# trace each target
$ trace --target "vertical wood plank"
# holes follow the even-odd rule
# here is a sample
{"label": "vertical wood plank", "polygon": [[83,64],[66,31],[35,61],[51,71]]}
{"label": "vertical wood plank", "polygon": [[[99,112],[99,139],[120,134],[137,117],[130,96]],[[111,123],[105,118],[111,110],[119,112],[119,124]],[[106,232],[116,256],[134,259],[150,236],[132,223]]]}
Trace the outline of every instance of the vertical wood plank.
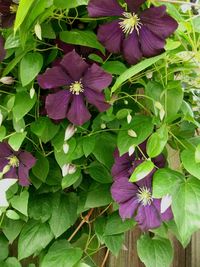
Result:
{"label": "vertical wood plank", "polygon": [[174,250],[174,257],[173,262],[171,266],[172,267],[185,267],[186,265],[186,252],[184,248],[182,246],[179,241],[174,238],[172,238]]}
{"label": "vertical wood plank", "polygon": [[144,265],[139,259],[137,255],[137,241],[140,235],[141,235],[141,231],[137,228],[133,231],[129,231],[131,232],[126,233],[125,238],[124,248],[122,249],[117,258],[110,254],[106,267],[144,267]]}
{"label": "vertical wood plank", "polygon": [[192,238],[191,245],[191,265],[185,266],[188,267],[200,267],[200,231],[199,231],[195,233]]}

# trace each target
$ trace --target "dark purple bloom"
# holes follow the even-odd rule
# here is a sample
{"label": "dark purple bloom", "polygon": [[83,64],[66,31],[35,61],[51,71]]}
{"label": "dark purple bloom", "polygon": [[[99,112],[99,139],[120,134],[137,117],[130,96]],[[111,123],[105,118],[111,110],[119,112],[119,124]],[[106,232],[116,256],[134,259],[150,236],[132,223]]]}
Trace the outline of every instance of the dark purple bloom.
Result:
{"label": "dark purple bloom", "polygon": [[17,152],[12,149],[7,143],[3,142],[4,143],[0,143],[0,167],[1,177],[6,178],[18,178],[19,180],[19,184],[23,186],[27,186],[30,184],[29,177],[29,170],[35,165],[36,161],[36,160],[32,155],[32,154],[26,151],[19,150]]}
{"label": "dark purple bloom", "polygon": [[141,4],[145,3],[145,0],[125,0],[128,7],[128,11],[126,11],[120,6],[116,0],[90,0],[88,7],[88,12],[91,17],[112,16],[118,16],[118,19],[100,26],[98,30],[98,39],[106,48],[106,49],[112,53],[118,53],[122,52],[125,58],[129,64],[135,64],[143,57],[151,57],[159,54],[164,51],[165,39],[173,33],[178,26],[176,21],[166,13],[166,7],[164,6],[155,7],[153,6],[141,12],[138,10]]}
{"label": "dark purple bloom", "polygon": [[[161,199],[156,199],[152,198],[152,179],[155,169],[143,179],[135,183],[129,182],[129,178],[136,167],[144,161],[140,156],[141,156],[140,152],[131,156],[125,154],[120,157],[118,151],[115,151],[114,158],[115,156],[115,162],[112,169],[112,175],[114,179],[114,182],[111,188],[112,197],[119,205],[119,212],[122,219],[131,218],[135,216],[135,219],[142,230],[146,231],[147,230],[159,227],[161,225],[162,221],[169,220],[173,218],[172,212],[170,207],[161,214]],[[165,163],[164,157],[161,155],[152,160],[157,167],[164,167]],[[142,148],[146,145],[143,143],[140,148]]]}
{"label": "dark purple bloom", "polygon": [[88,103],[92,104],[101,112],[102,112],[109,108],[109,104],[105,102],[105,97],[102,91],[112,82],[112,76],[107,73],[96,64],[88,65],[74,50],[64,56],[59,65],[53,67],[46,70],[44,74],[38,76],[38,82],[41,87],[45,89],[54,89],[59,87],[63,88],[57,92],[47,96],[45,105],[48,116],[54,120],[58,120],[66,118],[74,124],[77,125],[81,125],[88,121],[91,116],[85,104],[85,98]]}
{"label": "dark purple bloom", "polygon": [[0,24],[2,28],[8,28],[12,26],[15,19],[15,17],[17,10],[18,5],[11,0],[0,0]]}

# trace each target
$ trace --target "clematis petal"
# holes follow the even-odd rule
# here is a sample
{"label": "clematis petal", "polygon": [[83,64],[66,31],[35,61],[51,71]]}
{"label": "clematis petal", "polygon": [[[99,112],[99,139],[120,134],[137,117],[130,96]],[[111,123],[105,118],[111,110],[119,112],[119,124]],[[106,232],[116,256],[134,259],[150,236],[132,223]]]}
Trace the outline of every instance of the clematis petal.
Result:
{"label": "clematis petal", "polygon": [[99,93],[95,91],[90,89],[91,88],[85,88],[84,92],[84,96],[85,95],[88,102],[93,105],[101,112],[103,112],[109,108],[111,106],[107,103],[106,102],[105,97],[103,93]]}
{"label": "clematis petal", "polygon": [[122,41],[124,37],[124,35],[119,25],[120,20],[114,20],[114,21],[104,24],[99,27],[98,34],[98,38],[100,42],[104,45],[109,52],[114,53],[119,53],[121,50]]}
{"label": "clematis petal", "polygon": [[0,172],[2,172],[4,168],[8,163],[8,160],[5,158],[0,158]]}
{"label": "clematis petal", "polygon": [[126,4],[127,2],[128,9],[132,12],[136,12],[139,8],[146,0],[125,0]]}
{"label": "clematis petal", "polygon": [[128,219],[132,218],[137,209],[139,205],[138,201],[136,197],[132,197],[131,199],[125,202],[120,204],[119,211],[120,217],[123,219]]}
{"label": "clematis petal", "polygon": [[17,171],[16,167],[11,167],[9,171],[2,177],[6,178],[18,178]]}
{"label": "clematis petal", "polygon": [[97,92],[100,92],[111,84],[112,80],[112,75],[106,72],[100,67],[98,65],[94,63],[87,71],[84,76],[82,82],[84,87],[85,84],[85,86],[90,88]]}
{"label": "clematis petal", "polygon": [[172,34],[177,28],[178,27],[178,23],[170,16],[166,14],[166,6],[161,6],[159,7],[151,7],[148,9],[147,9],[141,13],[140,18],[143,25],[144,25],[152,32],[156,35],[161,38],[166,38]]}
{"label": "clematis petal", "polygon": [[69,104],[71,100],[71,93],[65,89],[54,94],[49,94],[46,98],[45,107],[47,111],[48,116],[53,119],[56,120],[65,119],[69,108]]}
{"label": "clematis petal", "polygon": [[123,53],[124,57],[129,64],[136,64],[142,57],[142,53],[140,47],[138,36],[138,35],[135,29],[133,32],[133,33],[128,36],[123,42]]}
{"label": "clematis petal", "polygon": [[32,168],[35,164],[36,163],[36,159],[32,156],[32,154],[26,151],[23,151],[19,153],[18,158],[22,164],[26,166],[28,169]]}
{"label": "clematis petal", "polygon": [[166,163],[166,161],[163,154],[161,154],[155,158],[153,158],[153,163],[159,168],[164,168]]}
{"label": "clematis petal", "polygon": [[167,210],[163,213],[161,213],[161,199],[154,199],[154,201],[153,202],[155,207],[157,208],[158,212],[160,212],[160,214],[162,221],[168,221],[173,219],[173,214],[171,208],[172,207],[167,208]]}
{"label": "clematis petal", "polygon": [[70,85],[72,82],[71,78],[63,71],[61,67],[57,66],[56,66],[46,70],[42,75],[38,75],[37,79],[40,86],[41,87],[45,89],[52,89],[58,87],[64,86],[66,85]]}
{"label": "clematis petal", "polygon": [[122,177],[128,177],[129,175],[129,170],[131,169],[132,165],[132,161],[133,161],[135,156],[133,155],[130,157],[127,153],[123,154],[125,155],[119,156],[119,151],[117,150],[115,150],[114,154],[115,162],[112,168],[112,175],[115,180]]}
{"label": "clematis petal", "polygon": [[127,177],[121,177],[120,179],[116,180],[113,184],[111,188],[111,193],[113,198],[116,202],[120,204],[128,201],[132,198],[136,197],[137,191],[138,193],[138,189],[137,185],[129,182]]}
{"label": "clematis petal", "polygon": [[13,153],[10,147],[7,143],[3,142],[1,143],[0,144],[0,158],[5,158],[13,154]]}
{"label": "clematis petal", "polygon": [[7,1],[3,0],[0,0],[0,13],[4,15],[8,14],[6,15],[10,14],[10,7],[12,3],[12,0],[5,0]]}
{"label": "clematis petal", "polygon": [[4,57],[5,59],[6,54],[6,50],[4,48],[4,44],[5,42],[3,37],[1,35],[0,37],[0,62],[3,61]]}
{"label": "clematis petal", "polygon": [[91,115],[86,107],[84,102],[83,95],[73,95],[72,97],[71,104],[70,108],[67,114],[67,117],[69,121],[76,125],[82,125],[86,122],[91,118]]}
{"label": "clematis petal", "polygon": [[145,205],[147,206],[140,205],[137,212],[137,217],[136,215],[135,219],[138,223],[139,227],[144,231],[151,229],[152,229],[156,228],[160,226],[162,222],[158,211],[154,205],[152,204],[150,205]]}
{"label": "clematis petal", "polygon": [[141,49],[142,52],[145,57],[150,57],[155,56],[163,52],[164,50],[165,42],[164,40],[160,38],[152,32],[145,26],[143,25],[140,30],[139,39],[140,39]]}
{"label": "clematis petal", "polygon": [[11,14],[9,15],[2,15],[0,24],[3,29],[5,28],[9,28],[13,25],[15,18],[15,14]]}
{"label": "clematis petal", "polygon": [[22,186],[26,186],[30,185],[29,176],[29,169],[22,164],[20,164],[18,168],[18,174],[19,184]]}
{"label": "clematis petal", "polygon": [[109,16],[120,16],[124,11],[122,7],[120,6],[116,0],[90,0],[88,6],[88,12],[90,17],[94,17]]}
{"label": "clematis petal", "polygon": [[89,65],[84,61],[82,57],[73,50],[64,56],[60,63],[61,65],[67,72],[73,80],[74,81],[79,81],[80,79],[86,71],[88,69]]}

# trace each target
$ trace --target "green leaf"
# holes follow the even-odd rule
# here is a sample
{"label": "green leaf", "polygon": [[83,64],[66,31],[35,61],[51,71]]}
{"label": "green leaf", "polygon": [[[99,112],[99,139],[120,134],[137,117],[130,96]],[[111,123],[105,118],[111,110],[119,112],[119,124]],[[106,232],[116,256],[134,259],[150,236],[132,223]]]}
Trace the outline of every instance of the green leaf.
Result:
{"label": "green leaf", "polygon": [[168,130],[166,126],[167,125],[163,125],[162,127],[158,129],[155,133],[152,134],[148,140],[147,145],[147,153],[149,157],[153,158],[157,156],[162,152],[164,148],[167,143],[168,139]]}
{"label": "green leaf", "polygon": [[3,140],[6,135],[6,128],[4,126],[0,126],[0,142]]}
{"label": "green leaf", "polygon": [[35,220],[39,220],[43,223],[47,221],[51,217],[52,213],[52,195],[50,194],[37,194],[39,195],[33,194],[35,195],[31,195],[29,200],[28,207],[28,211],[29,217],[34,219]]}
{"label": "green leaf", "polygon": [[68,0],[54,0],[54,5],[59,8],[64,8],[62,9],[67,8],[73,8],[77,7],[81,5],[87,5],[89,1],[90,0],[72,0],[74,1]]}
{"label": "green leaf", "polygon": [[[103,134],[96,135],[96,140],[95,147],[92,153],[93,153],[96,159],[100,162],[104,164],[109,169],[111,168],[114,162],[113,155],[114,151],[116,148],[116,139],[113,135],[106,133],[101,133]],[[107,145],[104,145],[105,144]]]}
{"label": "green leaf", "polygon": [[111,196],[110,189],[110,185],[104,184],[93,184],[90,188],[87,194],[86,203],[85,202],[85,207],[90,208],[99,207],[104,206],[109,204],[113,201]]}
{"label": "green leaf", "polygon": [[104,63],[102,67],[103,69],[109,73],[119,75],[127,70],[127,68],[122,62],[118,61],[108,61]]}
{"label": "green leaf", "polygon": [[[18,121],[24,117],[33,107],[36,101],[36,95],[31,99],[29,94],[26,92],[20,92],[15,95],[15,100],[13,110],[13,114],[16,121]],[[22,104],[23,102],[23,106]]]}
{"label": "green leaf", "polygon": [[197,163],[195,159],[195,151],[187,149],[187,150],[182,151],[181,155],[181,159],[184,167],[188,172],[199,179],[200,179],[200,163]]}
{"label": "green leaf", "polygon": [[15,133],[11,136],[9,137],[8,142],[10,146],[11,146],[13,150],[18,151],[22,144],[27,134],[27,132],[24,132],[20,133]]}
{"label": "green leaf", "polygon": [[3,225],[2,230],[4,234],[7,238],[8,239],[10,244],[14,243],[13,242],[19,234],[20,233],[22,228],[24,224],[24,222],[17,220],[19,221],[14,221],[7,218],[5,218],[4,221]]}
{"label": "green leaf", "polygon": [[166,54],[164,53],[158,56],[146,59],[139,63],[131,67],[121,74],[117,79],[111,90],[112,93],[116,91],[122,84],[132,77],[138,73],[154,64],[159,60],[165,57]]}
{"label": "green leaf", "polygon": [[97,37],[94,32],[90,31],[73,30],[71,31],[64,31],[60,33],[60,39],[64,42],[72,44],[85,46],[88,47],[95,48],[99,50],[103,53],[105,52],[105,50],[103,46],[101,45],[97,39]]}
{"label": "green leaf", "polygon": [[124,242],[124,234],[119,234],[117,235],[105,236],[104,241],[107,248],[116,256],[117,256],[121,249]]}
{"label": "green leaf", "polygon": [[86,157],[87,157],[93,152],[95,145],[96,139],[95,135],[91,135],[91,136],[84,137],[83,142],[83,150]]}
{"label": "green leaf", "polygon": [[23,22],[31,7],[34,2],[34,0],[20,0],[19,6],[18,7],[16,16],[14,26],[14,31],[16,32],[17,30]]}
{"label": "green leaf", "polygon": [[9,219],[14,220],[19,220],[20,218],[20,217],[15,211],[11,210],[7,210],[6,213],[6,215]]}
{"label": "green leaf", "polygon": [[178,230],[181,237],[183,246],[187,246],[188,240],[194,232],[200,228],[200,213],[198,212],[200,208],[200,181],[193,177],[183,181],[183,182],[179,188],[179,190],[173,195],[172,208],[172,209],[174,216],[175,221],[178,227]]}
{"label": "green leaf", "polygon": [[195,161],[196,163],[200,163],[200,144],[198,144],[197,148],[196,146],[195,155]]}
{"label": "green leaf", "polygon": [[112,177],[110,173],[107,169],[106,167],[105,167],[101,164],[96,161],[92,162],[89,166],[88,171],[90,176],[95,180],[100,183],[112,183]]}
{"label": "green leaf", "polygon": [[7,258],[3,267],[21,267],[21,265],[19,261],[14,257],[10,257],[8,258]]}
{"label": "green leaf", "polygon": [[167,93],[167,96],[165,96],[165,94],[163,94],[163,102],[165,98],[166,97],[167,108],[166,113],[168,117],[173,116],[177,114],[182,104],[183,100],[183,95],[184,95],[181,83],[179,82],[181,81],[175,81],[173,82],[169,82],[168,84],[166,93]]}
{"label": "green leaf", "polygon": [[46,143],[52,139],[57,133],[59,129],[59,125],[54,124],[48,117],[39,117],[38,120],[31,124],[31,131],[36,135],[42,140],[42,142]]}
{"label": "green leaf", "polygon": [[41,267],[53,267],[57,266],[62,267],[71,267],[78,263],[82,256],[83,252],[80,248],[74,248],[70,247],[69,243],[65,240],[58,240],[60,241],[56,241],[50,248],[47,253],[44,257],[41,264]]}
{"label": "green leaf", "polygon": [[176,171],[172,170],[168,168],[163,168],[156,171],[153,177],[153,197],[156,198],[161,198],[166,195],[169,194],[171,195],[176,193],[180,185],[184,180],[185,179],[183,175],[183,174],[180,173]]}
{"label": "green leaf", "polygon": [[0,261],[1,261],[7,258],[9,253],[9,249],[8,247],[9,243],[8,245],[8,240],[6,238],[2,233],[0,236]]}
{"label": "green leaf", "polygon": [[124,221],[122,220],[117,211],[108,216],[105,228],[104,233],[105,236],[110,235],[115,235],[123,233],[129,230],[133,229],[133,228],[136,224],[136,222],[132,219],[127,219]]}
{"label": "green leaf", "polygon": [[129,180],[131,182],[136,182],[142,179],[148,175],[154,168],[154,165],[152,161],[148,160],[146,160],[136,167]]}
{"label": "green leaf", "polygon": [[19,196],[15,196],[10,200],[12,207],[26,216],[28,216],[28,211],[27,213],[28,206],[29,192],[25,190],[22,192],[21,192]]}
{"label": "green leaf", "polygon": [[46,223],[42,223],[35,221],[31,220],[27,222],[27,223],[22,230],[22,231],[19,237],[18,246],[18,256],[19,260],[26,258],[35,253],[40,251],[48,245],[53,238],[54,237],[48,224]]}
{"label": "green leaf", "polygon": [[56,238],[58,237],[62,234],[74,224],[77,218],[77,198],[75,194],[74,193],[70,193],[68,194],[54,194],[52,201],[52,216],[49,222],[51,229],[54,234]]}
{"label": "green leaf", "polygon": [[81,170],[82,169],[78,168],[75,173],[66,175],[62,180],[62,189],[64,189],[71,186],[72,185],[78,181],[81,176]]}
{"label": "green leaf", "polygon": [[137,249],[139,257],[146,267],[169,267],[173,259],[173,249],[171,244],[169,240],[161,238],[154,238],[152,239],[148,236],[143,234],[137,242]]}
{"label": "green leaf", "polygon": [[36,153],[36,156],[37,160],[35,165],[34,165],[32,169],[33,173],[37,178],[43,182],[45,182],[48,174],[49,172],[49,162],[47,158],[43,156],[39,153]]}
{"label": "green leaf", "polygon": [[37,52],[33,52],[31,53],[27,53],[22,59],[20,63],[20,76],[23,87],[24,86],[28,85],[30,82],[34,80],[34,79],[40,71],[42,67],[43,63],[43,58],[41,54]]}
{"label": "green leaf", "polygon": [[[121,155],[127,152],[128,152],[129,148],[133,145],[137,146],[147,139],[150,134],[152,133],[153,129],[153,125],[152,121],[150,117],[141,115],[136,115],[138,116],[134,116],[130,124],[127,123],[122,126],[121,129],[121,130],[118,135],[117,144],[120,154]],[[128,130],[133,130],[136,134],[137,135],[136,137],[132,137],[128,134]]]}

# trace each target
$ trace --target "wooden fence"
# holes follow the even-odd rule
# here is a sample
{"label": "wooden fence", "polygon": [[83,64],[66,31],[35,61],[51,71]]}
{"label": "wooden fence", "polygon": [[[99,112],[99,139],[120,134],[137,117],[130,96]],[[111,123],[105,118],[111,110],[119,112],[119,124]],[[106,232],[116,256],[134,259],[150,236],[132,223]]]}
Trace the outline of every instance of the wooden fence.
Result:
{"label": "wooden fence", "polygon": [[[109,254],[105,264],[106,265],[102,264],[106,256],[106,251],[101,252],[95,259],[95,261],[99,267],[144,267],[144,265],[139,259],[137,255],[137,250],[136,246],[137,240],[141,234],[138,228],[135,230],[127,233],[125,240],[124,247],[119,254],[117,258]],[[185,250],[177,240],[173,239],[174,249],[174,259],[171,267],[200,267],[200,232],[196,232],[193,236],[191,243],[190,243]],[[163,266],[158,266],[161,267]]]}

